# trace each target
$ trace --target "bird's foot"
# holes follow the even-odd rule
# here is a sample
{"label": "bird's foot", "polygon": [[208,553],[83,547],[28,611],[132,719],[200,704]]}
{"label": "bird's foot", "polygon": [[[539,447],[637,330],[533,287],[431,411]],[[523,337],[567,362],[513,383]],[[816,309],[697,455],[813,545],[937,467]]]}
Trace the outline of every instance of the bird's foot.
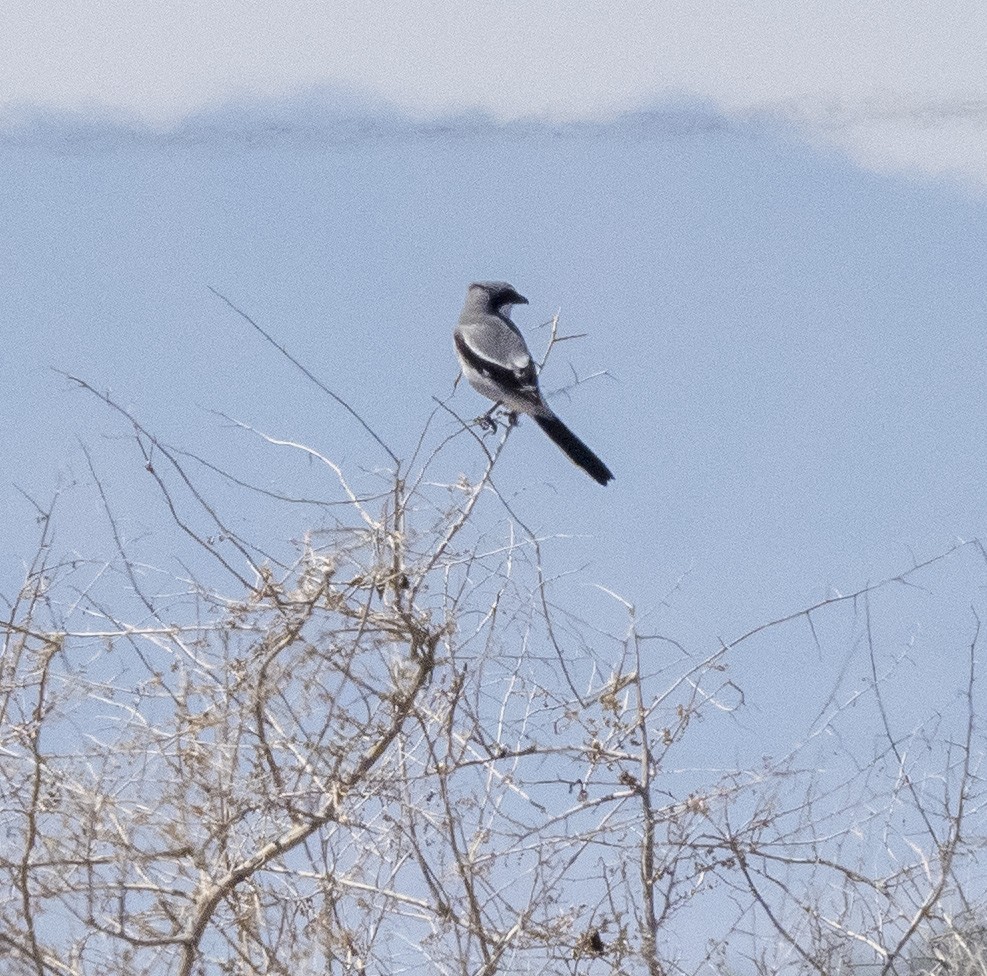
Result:
{"label": "bird's foot", "polygon": [[498,426],[497,422],[490,413],[487,413],[475,418],[474,423],[480,427],[485,432],[489,432],[496,433]]}
{"label": "bird's foot", "polygon": [[[478,425],[484,432],[490,432],[495,433],[499,428],[499,423],[497,418],[495,418],[494,413],[501,408],[502,404],[496,404],[484,414],[474,420],[474,423]],[[514,427],[518,421],[518,414],[514,411],[504,411],[503,421],[509,427]]]}

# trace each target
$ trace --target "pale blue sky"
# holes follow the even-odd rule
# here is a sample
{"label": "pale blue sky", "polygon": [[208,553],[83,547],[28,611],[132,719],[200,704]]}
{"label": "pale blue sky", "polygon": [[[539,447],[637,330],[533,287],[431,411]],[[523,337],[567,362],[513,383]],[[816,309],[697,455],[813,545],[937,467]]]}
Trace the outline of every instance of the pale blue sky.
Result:
{"label": "pale blue sky", "polygon": [[[222,425],[201,408],[215,409],[329,451],[345,465],[383,463],[357,429],[254,338],[206,289],[214,285],[258,318],[407,455],[426,416],[457,375],[448,337],[468,282],[476,278],[508,278],[532,300],[516,317],[537,349],[541,325],[560,307],[564,328],[588,337],[565,347],[543,379],[548,390],[601,368],[610,373],[557,402],[559,411],[610,464],[618,480],[604,492],[565,462],[531,425],[521,427],[498,473],[504,491],[521,492],[534,525],[545,532],[587,533],[557,555],[576,566],[591,558],[594,578],[645,607],[687,570],[686,614],[707,641],[822,594],[898,569],[911,548],[923,555],[959,536],[983,535],[987,509],[980,471],[987,449],[982,242],[987,238],[985,205],[955,192],[867,174],[834,152],[821,153],[768,126],[732,123],[698,106],[632,116],[590,128],[506,127],[470,118],[437,127],[382,117],[348,122],[315,115],[309,98],[267,106],[259,123],[239,109],[168,136],[102,128],[68,134],[55,123],[7,138],[2,221],[15,245],[2,258],[8,340],[2,360],[8,480],[43,496],[56,479],[82,475],[76,438],[97,444],[109,418],[48,370],[61,367],[109,388],[160,434],[199,450],[230,450]],[[455,401],[468,416],[483,404],[463,389]],[[464,444],[461,471],[476,463]]]}

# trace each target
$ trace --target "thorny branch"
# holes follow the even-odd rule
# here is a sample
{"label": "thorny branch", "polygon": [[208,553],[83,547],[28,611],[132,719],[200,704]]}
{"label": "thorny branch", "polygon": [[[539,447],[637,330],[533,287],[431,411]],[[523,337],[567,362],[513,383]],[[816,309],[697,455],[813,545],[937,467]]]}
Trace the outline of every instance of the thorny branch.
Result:
{"label": "thorny branch", "polygon": [[[76,380],[127,422],[152,485],[174,520],[182,576],[148,572],[149,534],[133,537],[94,455],[86,458],[109,535],[109,558],[57,558],[50,509],[37,506],[41,538],[19,591],[6,601],[0,677],[0,821],[7,843],[0,857],[0,955],[14,975],[249,972],[618,973],[664,976],[736,971],[738,963],[763,973],[848,972],[850,964],[874,962],[903,976],[923,944],[952,945],[977,960],[977,916],[987,905],[976,853],[986,841],[979,770],[985,748],[974,705],[980,613],[964,653],[963,707],[902,716],[889,692],[908,662],[880,631],[895,595],[951,589],[962,567],[983,587],[987,564],[980,542],[963,543],[878,582],[754,626],[732,641],[693,647],[672,635],[645,632],[633,604],[611,594],[628,626],[610,629],[542,566],[546,539],[499,492],[494,474],[510,429],[491,447],[442,403],[432,417],[455,417],[454,434],[433,436],[430,420],[410,463],[362,491],[324,454],[238,425],[266,449],[303,453],[330,476],[325,499],[304,499],[323,521],[294,529],[301,495],[288,485],[262,493],[245,478],[164,443],[106,394]],[[775,717],[755,705],[742,673],[743,655],[768,647],[767,635],[786,637],[787,666],[809,651],[848,661],[860,645],[868,673],[855,685],[839,667],[806,713],[810,721],[777,758],[743,750]],[[281,545],[237,534],[237,491],[266,499]],[[475,479],[443,483],[436,473],[464,432],[481,447],[482,465]],[[817,624],[840,616],[861,631],[847,649]],[[880,724],[880,745],[860,735],[859,713],[869,705]],[[487,498],[509,516],[506,532],[486,516]],[[223,478],[222,497],[211,497],[198,475]],[[220,584],[201,579],[214,563],[222,569]],[[704,931],[701,947],[681,933]]]}

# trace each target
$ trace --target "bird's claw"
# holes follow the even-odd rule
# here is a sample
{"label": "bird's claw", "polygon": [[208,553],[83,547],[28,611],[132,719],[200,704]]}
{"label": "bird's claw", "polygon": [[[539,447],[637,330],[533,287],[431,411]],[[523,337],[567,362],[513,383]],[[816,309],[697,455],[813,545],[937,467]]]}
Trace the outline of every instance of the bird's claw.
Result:
{"label": "bird's claw", "polygon": [[[493,408],[474,420],[474,423],[478,425],[484,432],[491,432],[496,433],[499,427],[498,420],[494,418],[494,414],[502,405],[496,404]],[[515,426],[518,422],[518,413],[514,411],[509,411],[505,410],[505,414],[503,422],[510,428]]]}

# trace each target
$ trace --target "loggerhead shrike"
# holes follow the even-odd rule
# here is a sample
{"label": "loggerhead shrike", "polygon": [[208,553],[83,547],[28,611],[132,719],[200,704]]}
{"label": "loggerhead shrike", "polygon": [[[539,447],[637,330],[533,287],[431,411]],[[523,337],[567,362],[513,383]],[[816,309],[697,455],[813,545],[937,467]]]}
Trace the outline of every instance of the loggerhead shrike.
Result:
{"label": "loggerhead shrike", "polygon": [[555,414],[542,398],[538,386],[537,371],[522,335],[510,318],[511,305],[529,303],[507,282],[478,282],[470,285],[464,306],[454,333],[455,348],[464,374],[471,385],[484,396],[507,408],[512,414],[521,413],[529,415],[569,458],[601,485],[606,485],[614,476],[604,463]]}

